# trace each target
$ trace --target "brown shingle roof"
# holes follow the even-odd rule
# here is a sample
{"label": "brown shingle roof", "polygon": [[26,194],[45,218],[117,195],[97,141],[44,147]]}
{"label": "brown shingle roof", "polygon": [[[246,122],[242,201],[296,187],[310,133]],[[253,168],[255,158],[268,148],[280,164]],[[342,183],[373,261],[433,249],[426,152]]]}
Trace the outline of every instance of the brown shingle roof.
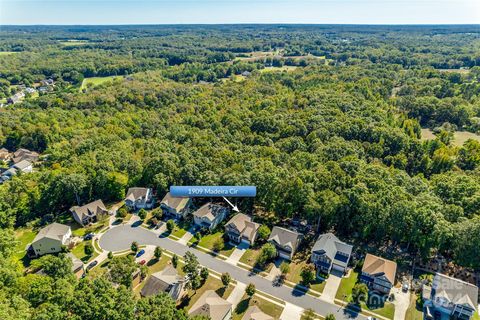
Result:
{"label": "brown shingle roof", "polygon": [[231,311],[232,305],[231,303],[223,299],[217,294],[212,290],[206,290],[203,294],[194,304],[189,311],[189,315],[202,315],[210,317],[211,320],[222,320],[229,311]]}
{"label": "brown shingle roof", "polygon": [[363,266],[362,271],[371,275],[383,275],[389,280],[391,284],[394,284],[397,266],[397,264],[393,261],[376,256],[371,254],[367,254]]}
{"label": "brown shingle roof", "polygon": [[275,319],[271,316],[263,312],[262,312],[260,308],[256,306],[250,306],[242,318],[242,320],[273,320]]}
{"label": "brown shingle roof", "polygon": [[247,215],[242,213],[238,213],[229,220],[226,225],[235,229],[242,235],[245,235],[251,242],[253,239],[253,235],[254,237],[255,233],[260,226],[260,224],[252,222],[252,218],[251,217]]}
{"label": "brown shingle roof", "polygon": [[189,198],[179,197],[172,197],[169,191],[162,200],[161,203],[171,208],[173,208],[178,212],[179,212],[184,209],[187,204],[189,200]]}

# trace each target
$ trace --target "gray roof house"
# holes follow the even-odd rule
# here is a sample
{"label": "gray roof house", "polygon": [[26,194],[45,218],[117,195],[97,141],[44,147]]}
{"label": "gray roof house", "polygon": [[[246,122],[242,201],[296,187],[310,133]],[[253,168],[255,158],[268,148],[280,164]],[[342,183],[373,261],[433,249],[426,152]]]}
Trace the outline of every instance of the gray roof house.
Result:
{"label": "gray roof house", "polygon": [[192,202],[190,198],[180,197],[172,197],[169,191],[162,200],[160,206],[164,214],[173,216],[178,219],[185,218],[189,211]]}
{"label": "gray roof house", "polygon": [[22,160],[11,166],[14,168],[25,173],[29,173],[33,171],[33,165],[30,161],[26,160]]}
{"label": "gray roof house", "polygon": [[148,296],[155,295],[161,292],[165,292],[171,296],[173,300],[178,301],[182,298],[186,291],[185,290],[186,278],[179,275],[177,271],[173,266],[169,265],[166,268],[159,272],[154,273],[149,277],[141,291],[141,295],[144,297]]}
{"label": "gray roof house", "polygon": [[40,230],[30,245],[29,244],[28,250],[30,255],[39,256],[50,253],[62,252],[62,246],[67,245],[71,236],[71,231],[70,227],[62,224],[57,223],[53,223]]}
{"label": "gray roof house", "polygon": [[84,273],[84,263],[74,255],[72,253],[68,253],[67,256],[71,259],[72,263],[72,271],[76,276],[77,278],[81,278]]}
{"label": "gray roof house", "polygon": [[206,316],[213,320],[222,320],[231,319],[232,313],[232,304],[219,296],[215,291],[211,290],[206,290],[202,295],[189,310],[188,314],[194,316],[198,315],[201,316]]}
{"label": "gray roof house", "polygon": [[206,228],[212,231],[219,223],[225,219],[229,212],[228,208],[224,207],[220,205],[211,203],[207,203],[201,207],[193,213],[194,220],[194,224],[202,228]]}
{"label": "gray roof house", "polygon": [[70,210],[74,218],[77,222],[83,226],[98,221],[100,217],[110,214],[101,200],[97,200],[82,206],[73,206]]}
{"label": "gray roof house", "polygon": [[269,237],[268,242],[274,244],[277,249],[277,253],[279,257],[290,260],[292,259],[301,241],[302,236],[297,232],[280,227],[274,226]]}
{"label": "gray roof house", "polygon": [[227,234],[230,240],[236,243],[240,243],[242,242],[250,245],[254,243],[256,238],[258,229],[260,226],[260,224],[253,222],[251,217],[243,213],[239,213],[234,216],[226,223],[225,228]]}
{"label": "gray roof house", "polygon": [[134,187],[128,189],[125,200],[125,205],[134,210],[141,209],[149,209],[153,207],[153,196],[151,188]]}
{"label": "gray roof house", "polygon": [[431,319],[436,318],[440,315],[444,315],[446,318],[450,318],[464,320],[470,320],[477,309],[479,289],[474,285],[448,276],[443,274],[437,273],[435,276],[431,287],[424,286],[423,295],[425,301],[424,306],[424,314],[427,319]]}
{"label": "gray roof house", "polygon": [[33,163],[34,162],[38,161],[39,155],[37,152],[31,151],[27,149],[21,148],[14,152],[13,157],[13,162],[16,163],[20,162],[21,161],[26,160]]}
{"label": "gray roof house", "polygon": [[352,252],[353,246],[340,241],[333,233],[327,233],[319,236],[312,249],[311,261],[315,264],[317,270],[317,274],[321,272],[324,273],[329,273],[332,269],[344,273],[346,271]]}

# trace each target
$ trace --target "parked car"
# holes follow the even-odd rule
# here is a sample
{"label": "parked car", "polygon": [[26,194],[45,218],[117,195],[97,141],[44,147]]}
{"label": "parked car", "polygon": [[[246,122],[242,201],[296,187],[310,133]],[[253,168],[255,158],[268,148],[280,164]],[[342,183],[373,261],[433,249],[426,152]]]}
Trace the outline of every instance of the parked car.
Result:
{"label": "parked car", "polygon": [[138,263],[141,265],[144,265],[146,262],[146,260],[142,260]]}
{"label": "parked car", "polygon": [[96,235],[93,233],[89,233],[84,236],[84,240],[90,240]]}
{"label": "parked car", "polygon": [[402,291],[404,292],[408,292],[409,289],[409,285],[408,281],[404,281],[402,285]]}
{"label": "parked car", "polygon": [[92,261],[87,267],[87,270],[89,270],[96,266],[98,263],[98,261],[94,260],[96,261]]}
{"label": "parked car", "polygon": [[145,253],[145,250],[143,249],[139,251],[136,256],[137,258],[141,256]]}

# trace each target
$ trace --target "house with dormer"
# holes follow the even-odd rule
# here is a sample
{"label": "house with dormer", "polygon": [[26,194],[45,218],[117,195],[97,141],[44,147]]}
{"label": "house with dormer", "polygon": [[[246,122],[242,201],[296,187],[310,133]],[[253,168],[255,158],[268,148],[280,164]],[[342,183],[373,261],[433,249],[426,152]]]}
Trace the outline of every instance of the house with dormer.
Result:
{"label": "house with dormer", "polygon": [[201,228],[205,228],[209,230],[212,230],[216,228],[218,224],[222,222],[229,213],[229,209],[220,205],[211,203],[209,202],[204,205],[197,210],[193,213],[194,221],[195,225]]}
{"label": "house with dormer", "polygon": [[290,260],[292,259],[301,241],[302,236],[297,232],[280,227],[274,226],[269,237],[268,242],[272,243],[277,249],[277,255],[281,258],[285,259]]}
{"label": "house with dormer", "polygon": [[192,203],[191,198],[179,197],[172,197],[169,191],[162,200],[160,204],[160,207],[165,215],[169,215],[178,220],[186,217],[190,210]]}
{"label": "house with dormer", "polygon": [[243,213],[239,213],[234,216],[226,223],[225,228],[226,233],[229,239],[233,242],[238,244],[242,242],[246,244],[251,245],[255,242],[257,235],[258,228],[260,227],[260,224],[253,222],[251,217]]}
{"label": "house with dormer", "polygon": [[82,206],[75,206],[70,209],[74,219],[83,226],[96,222],[102,218],[109,214],[109,212],[106,208],[102,201],[103,200],[97,200]]}
{"label": "house with dormer", "polygon": [[327,274],[334,270],[340,272],[345,273],[350,259],[353,247],[352,246],[341,241],[332,233],[327,233],[319,236],[312,249],[311,261],[315,266],[317,270],[317,276],[321,273]]}
{"label": "house with dormer", "polygon": [[135,188],[129,188],[126,195],[125,202],[126,206],[133,210],[144,209],[151,209],[154,203],[153,199],[152,188],[133,187]]}

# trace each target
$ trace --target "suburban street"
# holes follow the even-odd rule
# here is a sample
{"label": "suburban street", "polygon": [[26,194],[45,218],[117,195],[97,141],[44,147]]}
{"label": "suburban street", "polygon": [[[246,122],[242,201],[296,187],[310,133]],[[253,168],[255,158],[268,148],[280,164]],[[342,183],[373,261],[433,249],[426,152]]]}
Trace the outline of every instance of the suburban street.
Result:
{"label": "suburban street", "polygon": [[337,319],[349,319],[354,318],[362,320],[367,318],[366,317],[353,311],[347,310],[335,304],[307,295],[302,292],[286,286],[275,286],[268,280],[251,272],[216,258],[211,255],[198,250],[194,248],[190,248],[174,240],[164,237],[160,237],[153,232],[143,228],[130,225],[122,225],[110,229],[100,238],[99,243],[100,247],[104,250],[111,251],[119,251],[129,249],[132,242],[135,241],[142,245],[150,245],[159,246],[182,257],[188,251],[195,254],[201,264],[217,272],[221,273],[228,272],[236,280],[245,284],[254,283],[258,290],[273,296],[293,305],[306,309],[310,308],[320,315],[334,314]]}

